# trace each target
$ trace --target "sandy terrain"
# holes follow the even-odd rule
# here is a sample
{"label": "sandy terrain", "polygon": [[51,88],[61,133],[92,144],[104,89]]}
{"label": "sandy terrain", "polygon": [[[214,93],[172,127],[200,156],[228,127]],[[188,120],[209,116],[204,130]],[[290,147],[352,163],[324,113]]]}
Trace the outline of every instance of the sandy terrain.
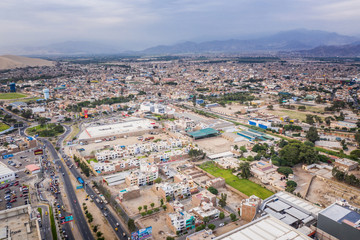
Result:
{"label": "sandy terrain", "polygon": [[[151,186],[147,186],[145,187],[141,187],[140,192],[141,196],[137,198],[129,200],[130,201],[124,201],[122,204],[130,216],[137,215],[139,212],[138,207],[141,206],[147,205],[149,211],[151,208],[150,204],[153,203],[155,204],[154,208],[161,206],[160,205],[160,197],[156,195],[154,191],[152,191]],[[144,211],[143,208],[142,211]]]}
{"label": "sandy terrain", "polygon": [[238,194],[231,192],[233,191],[228,190],[225,188],[218,188],[218,192],[219,192],[217,196],[221,197],[221,193],[227,194],[227,207],[231,208],[233,211],[237,212],[237,209],[240,208],[241,202],[244,199],[239,195]]}
{"label": "sandy terrain", "polygon": [[232,145],[234,145],[235,144],[221,137],[210,137],[212,138],[200,139],[195,141],[194,143],[198,145],[199,147],[208,153],[213,154],[229,151],[230,151]]}
{"label": "sandy terrain", "polygon": [[165,240],[167,236],[173,236],[173,234],[168,226],[167,227],[166,220],[166,216],[168,213],[162,211],[158,213],[158,214],[150,216],[144,219],[139,220],[139,224],[143,227],[145,227],[152,226],[153,230],[152,229],[153,239],[160,240]]}
{"label": "sandy terrain", "polygon": [[9,55],[3,55],[5,56],[0,56],[0,70],[18,68],[26,67],[45,66],[54,66],[53,62],[37,58],[31,58],[19,56]]}

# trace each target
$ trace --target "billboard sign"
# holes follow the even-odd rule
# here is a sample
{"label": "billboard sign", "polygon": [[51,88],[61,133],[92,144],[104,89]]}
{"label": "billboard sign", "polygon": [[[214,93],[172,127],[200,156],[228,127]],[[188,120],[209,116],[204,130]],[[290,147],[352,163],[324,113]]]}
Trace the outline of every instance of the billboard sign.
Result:
{"label": "billboard sign", "polygon": [[43,150],[41,149],[36,149],[38,150],[34,150],[34,155],[43,155]]}
{"label": "billboard sign", "polygon": [[143,240],[151,237],[152,235],[152,228],[151,226],[143,229],[139,229],[137,232],[133,232],[131,235],[131,239],[134,240]]}

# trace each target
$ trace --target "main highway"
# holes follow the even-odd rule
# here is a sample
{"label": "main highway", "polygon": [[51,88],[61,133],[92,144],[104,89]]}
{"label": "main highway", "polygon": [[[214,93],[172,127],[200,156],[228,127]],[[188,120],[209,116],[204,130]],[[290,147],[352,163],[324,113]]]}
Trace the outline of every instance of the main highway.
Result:
{"label": "main highway", "polygon": [[[70,177],[64,163],[53,145],[45,138],[37,139],[42,141],[52,156],[54,162],[62,176],[63,177],[64,185],[75,222],[80,232],[82,239],[87,240],[93,240],[94,238],[83,214],[75,192],[71,182]],[[94,201],[95,204],[103,214],[106,218],[110,225],[114,230],[114,234],[121,240],[128,240],[128,237],[125,231],[119,223],[118,218],[113,215],[111,211],[104,211],[101,203]],[[60,154],[66,156],[62,149],[62,143],[65,138],[71,133],[71,128],[66,125],[62,125],[65,129],[65,131],[59,138],[56,145],[60,147]],[[17,115],[9,111],[2,109],[5,113],[12,115],[16,120],[24,122],[23,128],[20,128],[19,132],[21,136],[26,136],[25,131],[29,125],[26,121]],[[69,223],[63,225],[69,240],[73,240],[75,239],[73,235],[71,227]],[[89,196],[100,197],[93,191],[94,190],[85,183],[84,188],[86,192]],[[83,178],[79,172],[75,168],[71,168],[70,171],[76,179],[79,177]],[[63,205],[63,199],[59,193],[57,201],[61,204],[59,205]]]}
{"label": "main highway", "polygon": [[[92,202],[97,206],[109,223],[110,225],[114,230],[114,232],[119,239],[123,240],[127,240],[128,238],[125,231],[122,228],[116,216],[113,215],[111,211],[104,211],[103,208],[103,203],[99,203],[96,201]],[[66,156],[62,149],[62,143],[65,138],[71,130],[71,128],[65,125],[62,126],[66,129],[66,130],[65,134],[60,137],[57,144],[61,147],[60,148],[59,152],[64,156]],[[91,184],[84,184],[84,189],[89,196],[93,196],[99,198],[92,188],[88,185],[92,185]],[[75,167],[71,168],[70,167],[70,172],[74,175],[76,179],[79,177],[83,178],[79,172],[77,171]],[[115,231],[115,229],[116,228],[119,230]]]}
{"label": "main highway", "polygon": [[[93,236],[82,211],[79,203],[74,189],[71,182],[70,177],[68,173],[65,169],[66,169],[57,152],[53,145],[46,139],[40,140],[43,142],[48,150],[51,154],[53,158],[55,164],[63,176],[64,186],[66,190],[67,196],[72,210],[72,214],[75,222],[82,236],[82,239],[87,240],[94,240]],[[66,130],[64,134],[59,138],[58,143],[62,141],[62,139],[70,133],[70,128],[65,128]],[[64,224],[68,226],[70,224]]]}

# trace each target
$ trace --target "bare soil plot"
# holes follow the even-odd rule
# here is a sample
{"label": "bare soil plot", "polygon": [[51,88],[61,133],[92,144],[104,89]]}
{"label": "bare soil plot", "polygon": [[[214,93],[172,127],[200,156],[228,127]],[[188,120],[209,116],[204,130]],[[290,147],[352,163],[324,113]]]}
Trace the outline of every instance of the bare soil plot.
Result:
{"label": "bare soil plot", "polygon": [[138,222],[141,226],[142,227],[147,227],[152,226],[152,233],[153,239],[160,240],[166,240],[167,235],[168,236],[172,236],[174,235],[166,223],[166,215],[169,213],[161,211],[158,214],[147,217],[148,218],[138,220]]}

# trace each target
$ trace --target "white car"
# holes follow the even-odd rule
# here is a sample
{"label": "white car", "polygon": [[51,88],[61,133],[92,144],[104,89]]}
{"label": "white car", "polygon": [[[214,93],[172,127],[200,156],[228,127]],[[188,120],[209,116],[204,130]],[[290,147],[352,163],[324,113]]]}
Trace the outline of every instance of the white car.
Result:
{"label": "white car", "polygon": [[224,223],[220,223],[219,226],[220,227],[224,226]]}

